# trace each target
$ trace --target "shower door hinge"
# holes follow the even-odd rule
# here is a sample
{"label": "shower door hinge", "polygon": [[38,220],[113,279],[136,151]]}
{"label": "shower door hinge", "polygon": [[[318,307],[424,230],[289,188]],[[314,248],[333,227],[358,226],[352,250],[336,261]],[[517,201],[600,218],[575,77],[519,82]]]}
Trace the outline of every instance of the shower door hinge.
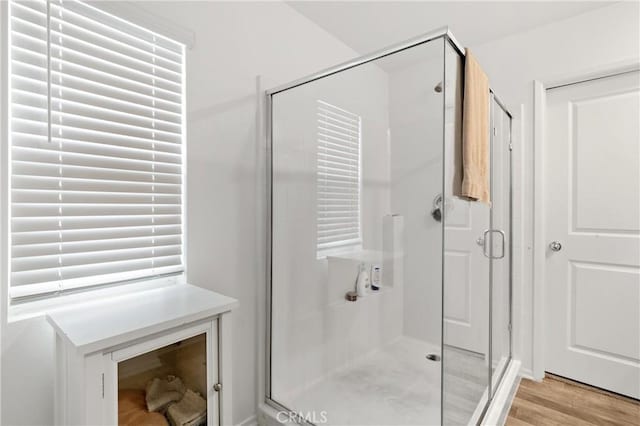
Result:
{"label": "shower door hinge", "polygon": [[104,387],[104,373],[102,373],[101,376],[101,385],[102,399],[104,399],[105,392]]}
{"label": "shower door hinge", "polygon": [[496,136],[497,134],[497,128],[495,127],[493,127],[493,135]]}
{"label": "shower door hinge", "polygon": [[512,151],[513,149],[513,144],[511,143],[509,143],[509,150]]}

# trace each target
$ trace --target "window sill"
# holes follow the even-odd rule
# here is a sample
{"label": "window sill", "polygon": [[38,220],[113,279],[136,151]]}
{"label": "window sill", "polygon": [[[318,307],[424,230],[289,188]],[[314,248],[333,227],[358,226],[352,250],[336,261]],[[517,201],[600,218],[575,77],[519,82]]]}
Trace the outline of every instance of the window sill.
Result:
{"label": "window sill", "polygon": [[358,244],[352,245],[339,246],[331,248],[327,248],[317,252],[317,260],[326,260],[332,257],[339,257],[343,255],[348,255],[352,253],[357,253],[363,251],[362,244]]}
{"label": "window sill", "polygon": [[100,303],[106,300],[130,296],[133,294],[153,289],[185,283],[186,282],[184,273],[180,275],[144,280],[135,283],[118,285],[90,290],[72,294],[48,297],[48,298],[9,305],[7,312],[7,322],[12,323],[44,316],[49,313],[65,310],[80,305],[86,306],[95,303]]}

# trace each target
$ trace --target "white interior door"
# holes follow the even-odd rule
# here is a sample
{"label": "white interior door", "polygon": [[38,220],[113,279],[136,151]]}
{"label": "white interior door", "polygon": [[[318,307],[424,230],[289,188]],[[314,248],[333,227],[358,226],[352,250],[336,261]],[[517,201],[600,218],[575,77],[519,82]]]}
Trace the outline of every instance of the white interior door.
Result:
{"label": "white interior door", "polygon": [[455,151],[461,149],[461,126],[454,127],[453,123],[448,123],[445,127],[445,140],[457,142],[445,144],[445,197],[444,280],[445,284],[443,321],[444,329],[443,342],[447,345],[484,355],[488,354],[489,304],[489,295],[490,281],[489,266],[490,262],[483,252],[483,233],[490,228],[491,207],[485,203],[472,202],[453,196],[453,189],[461,166],[453,162],[461,158],[461,154]]}
{"label": "white interior door", "polygon": [[637,71],[548,90],[547,97],[544,173],[546,242],[545,299],[546,343],[545,368],[549,372],[640,399],[640,76]]}
{"label": "white interior door", "polygon": [[448,200],[450,204],[450,213],[445,219],[445,260],[444,278],[446,285],[444,296],[444,342],[448,345],[485,355],[488,350],[488,327],[489,259],[483,255],[482,239],[484,231],[489,229],[490,207],[485,204],[467,201],[453,197]]}

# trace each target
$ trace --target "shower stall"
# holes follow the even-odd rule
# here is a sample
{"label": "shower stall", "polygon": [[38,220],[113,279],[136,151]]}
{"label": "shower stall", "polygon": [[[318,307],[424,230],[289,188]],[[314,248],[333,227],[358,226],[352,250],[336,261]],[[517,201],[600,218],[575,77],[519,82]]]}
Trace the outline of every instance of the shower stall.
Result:
{"label": "shower stall", "polygon": [[491,205],[465,200],[454,195],[461,175],[461,152],[464,51],[446,28],[267,92],[268,186],[269,228],[267,274],[266,403],[272,407],[295,416],[297,422],[338,425],[403,425],[476,424],[482,419],[511,360],[511,116],[495,95],[490,92],[490,167]]}

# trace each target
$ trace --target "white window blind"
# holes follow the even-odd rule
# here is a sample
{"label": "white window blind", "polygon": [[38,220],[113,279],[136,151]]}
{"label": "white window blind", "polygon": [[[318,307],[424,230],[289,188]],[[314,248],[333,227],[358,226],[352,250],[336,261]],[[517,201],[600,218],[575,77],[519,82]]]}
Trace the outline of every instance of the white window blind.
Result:
{"label": "white window blind", "polygon": [[317,249],[319,257],[325,254],[327,250],[361,245],[360,201],[361,179],[361,118],[357,115],[318,99],[317,108],[318,147],[317,164],[318,173],[317,224]]}
{"label": "white window blind", "polygon": [[11,176],[10,189],[10,297],[17,298],[180,272],[183,268],[183,218],[184,46],[80,2],[67,0],[11,1],[9,5],[10,157]]}

